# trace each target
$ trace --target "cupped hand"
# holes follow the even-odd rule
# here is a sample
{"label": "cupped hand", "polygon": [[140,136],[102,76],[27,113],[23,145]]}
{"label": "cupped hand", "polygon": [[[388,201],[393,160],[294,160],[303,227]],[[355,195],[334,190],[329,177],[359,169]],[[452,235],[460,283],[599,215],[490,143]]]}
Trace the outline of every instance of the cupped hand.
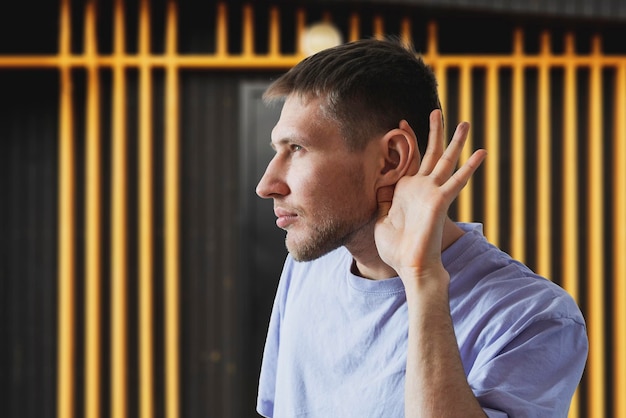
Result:
{"label": "cupped hand", "polygon": [[440,110],[434,110],[430,116],[430,129],[427,149],[416,174],[403,177],[394,187],[380,188],[377,195],[379,212],[375,232],[375,241],[380,256],[384,262],[393,268],[405,282],[407,277],[418,279],[443,271],[441,259],[442,241],[447,212],[451,204],[483,161],[487,152],[481,149],[474,152],[466,162],[457,170],[457,164],[469,131],[469,125],[466,121],[459,124],[448,146],[445,150],[442,116]]}

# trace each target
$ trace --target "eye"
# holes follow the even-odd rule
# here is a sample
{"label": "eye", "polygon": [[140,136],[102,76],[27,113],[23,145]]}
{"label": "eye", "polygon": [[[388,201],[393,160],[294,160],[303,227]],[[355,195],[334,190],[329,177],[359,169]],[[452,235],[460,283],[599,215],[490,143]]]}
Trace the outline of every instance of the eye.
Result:
{"label": "eye", "polygon": [[300,151],[304,149],[301,145],[295,144],[291,144],[290,147],[291,152],[296,152]]}

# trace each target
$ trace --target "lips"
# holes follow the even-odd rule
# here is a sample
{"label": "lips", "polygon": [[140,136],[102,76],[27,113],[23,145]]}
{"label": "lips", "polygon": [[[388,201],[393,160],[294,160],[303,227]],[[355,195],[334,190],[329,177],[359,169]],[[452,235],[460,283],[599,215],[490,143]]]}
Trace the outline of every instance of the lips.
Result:
{"label": "lips", "polygon": [[274,212],[277,218],[276,225],[280,228],[285,229],[291,225],[295,222],[298,215],[294,212],[290,212],[282,208],[274,208]]}

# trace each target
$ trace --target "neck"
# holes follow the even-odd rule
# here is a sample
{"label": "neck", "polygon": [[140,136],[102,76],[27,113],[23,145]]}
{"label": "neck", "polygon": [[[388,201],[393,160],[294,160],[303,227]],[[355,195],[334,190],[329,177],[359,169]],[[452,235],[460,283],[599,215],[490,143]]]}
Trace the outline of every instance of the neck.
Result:
{"label": "neck", "polygon": [[[372,232],[369,242],[365,245],[356,246],[352,245],[346,247],[351,253],[354,259],[352,269],[353,274],[360,276],[367,279],[376,280],[386,279],[398,276],[397,272],[391,267],[382,261],[378,253],[374,240]],[[463,235],[465,232],[447,217],[444,226],[441,249],[443,251]]]}

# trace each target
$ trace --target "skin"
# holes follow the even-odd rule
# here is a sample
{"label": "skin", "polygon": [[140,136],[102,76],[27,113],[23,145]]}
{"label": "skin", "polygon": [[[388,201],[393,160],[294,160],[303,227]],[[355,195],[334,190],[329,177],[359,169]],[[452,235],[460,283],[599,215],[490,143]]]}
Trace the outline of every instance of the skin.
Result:
{"label": "skin", "polygon": [[[467,382],[459,354],[450,313],[448,296],[449,276],[441,261],[441,252],[462,235],[463,231],[446,216],[449,206],[485,158],[485,150],[477,150],[459,170],[456,166],[470,126],[466,123],[460,124],[445,152],[441,113],[437,110],[431,114],[428,148],[421,162],[414,131],[406,121],[400,121],[397,128],[373,137],[365,149],[357,152],[347,147],[335,123],[324,118],[319,99],[304,100],[298,96],[288,96],[272,134],[272,146],[277,151],[257,187],[259,197],[273,199],[278,226],[286,230],[286,246],[296,260],[312,260],[342,245],[352,253],[354,273],[373,280],[400,276],[404,284],[407,298],[409,335],[405,387],[405,417],[486,417]],[[405,222],[409,219],[420,222]]]}

